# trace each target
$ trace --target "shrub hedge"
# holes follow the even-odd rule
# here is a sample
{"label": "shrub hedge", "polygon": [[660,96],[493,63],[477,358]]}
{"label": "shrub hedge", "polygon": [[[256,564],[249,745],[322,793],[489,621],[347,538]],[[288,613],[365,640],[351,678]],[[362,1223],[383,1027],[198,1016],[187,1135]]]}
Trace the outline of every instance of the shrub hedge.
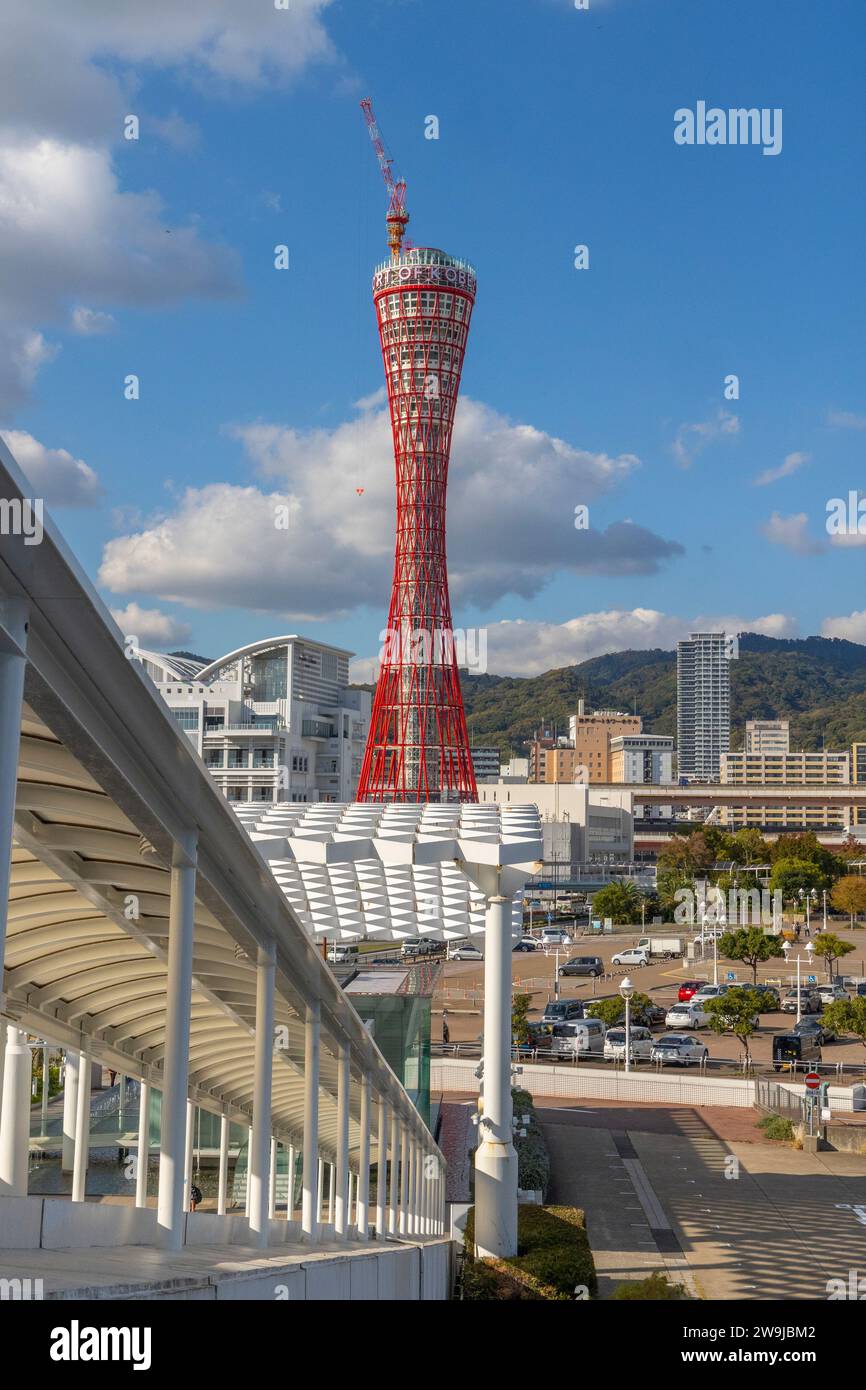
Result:
{"label": "shrub hedge", "polygon": [[[512,1088],[513,1111],[518,1123],[517,1129],[526,1128],[525,1137],[515,1132],[514,1142],[518,1160],[518,1185],[523,1190],[541,1190],[543,1199],[546,1195],[550,1176],[550,1162],[546,1142],[534,1108],[533,1098],[529,1092],[520,1088]],[[524,1115],[529,1116],[529,1122],[524,1126],[520,1123]]]}
{"label": "shrub hedge", "polygon": [[654,1271],[651,1275],[641,1280],[626,1281],[618,1285],[611,1296],[614,1300],[649,1300],[658,1301],[687,1299],[688,1295],[683,1285],[671,1283],[660,1271]]}
{"label": "shrub hedge", "polygon": [[567,1207],[543,1207],[527,1204],[518,1207],[518,1255],[510,1260],[477,1260],[473,1259],[474,1241],[474,1207],[469,1213],[464,1240],[466,1258],[464,1263],[463,1294],[467,1300],[569,1301],[595,1294],[597,1287],[595,1268],[585,1229],[583,1211]]}

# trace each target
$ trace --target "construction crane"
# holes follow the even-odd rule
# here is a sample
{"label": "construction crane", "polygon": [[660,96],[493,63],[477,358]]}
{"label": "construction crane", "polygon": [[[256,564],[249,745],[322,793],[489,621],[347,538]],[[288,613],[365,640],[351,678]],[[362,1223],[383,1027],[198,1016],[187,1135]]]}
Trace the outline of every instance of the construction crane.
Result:
{"label": "construction crane", "polygon": [[395,180],[392,168],[393,160],[386,152],[372,107],[371,98],[360,101],[370,136],[389,195],[389,204],[386,220],[388,242],[393,260],[400,255],[402,244],[409,218],[406,208],[406,182],[402,179]]}

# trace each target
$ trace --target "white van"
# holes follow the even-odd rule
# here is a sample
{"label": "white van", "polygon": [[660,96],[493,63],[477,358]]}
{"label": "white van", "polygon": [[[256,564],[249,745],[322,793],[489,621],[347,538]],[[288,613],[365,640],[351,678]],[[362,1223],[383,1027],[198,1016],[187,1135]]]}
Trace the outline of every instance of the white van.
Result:
{"label": "white van", "polygon": [[603,1055],[606,1027],[600,1019],[586,1018],[554,1025],[551,1046],[552,1054],[571,1058],[575,1056]]}
{"label": "white van", "polygon": [[357,946],[349,944],[339,943],[330,946],[327,953],[327,958],[330,964],[353,964],[357,962],[358,958],[358,951]]}

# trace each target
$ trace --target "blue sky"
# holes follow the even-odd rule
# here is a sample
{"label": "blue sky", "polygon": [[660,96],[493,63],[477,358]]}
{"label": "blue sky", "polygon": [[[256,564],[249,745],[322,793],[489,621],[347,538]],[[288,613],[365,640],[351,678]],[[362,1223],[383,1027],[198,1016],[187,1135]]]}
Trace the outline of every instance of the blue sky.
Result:
{"label": "blue sky", "polygon": [[[862,82],[866,13],[856,0],[727,0],[593,0],[583,13],[571,1],[295,0],[288,15],[262,0],[191,0],[183,24],[161,0],[144,15],[122,2],[115,30],[84,23],[70,0],[68,33],[45,45],[50,6],[21,4],[17,29],[45,55],[25,111],[8,94],[0,111],[0,221],[13,236],[0,239],[0,283],[16,290],[0,337],[22,369],[0,374],[0,418],[19,457],[43,488],[66,535],[126,629],[140,618],[144,641],[216,654],[248,639],[296,629],[372,655],[388,608],[394,473],[382,407],[374,398],[383,380],[370,298],[370,269],[384,254],[385,195],[357,102],[372,94],[386,140],[408,182],[411,238],[472,260],[480,276],[454,451],[449,533],[455,624],[489,627],[490,669],[532,672],[622,646],[669,645],[700,616],[786,635],[820,632],[866,641],[861,584],[865,535],[832,544],[824,529],[826,501],[862,484],[866,420],[863,325],[866,110]],[[677,146],[673,112],[701,100],[718,107],[782,108],[783,149],[775,158],[752,146]],[[277,540],[266,519],[273,497],[291,499],[292,527]],[[589,503],[592,535],[574,531],[574,505]],[[140,139],[122,140],[122,116],[139,115]],[[123,399],[126,374],[140,376],[140,400]],[[290,270],[273,269],[276,244],[289,245]],[[740,400],[724,400],[726,374],[740,376]],[[575,245],[589,245],[590,269],[574,269]],[[439,117],[439,140],[424,139],[429,114]]]}

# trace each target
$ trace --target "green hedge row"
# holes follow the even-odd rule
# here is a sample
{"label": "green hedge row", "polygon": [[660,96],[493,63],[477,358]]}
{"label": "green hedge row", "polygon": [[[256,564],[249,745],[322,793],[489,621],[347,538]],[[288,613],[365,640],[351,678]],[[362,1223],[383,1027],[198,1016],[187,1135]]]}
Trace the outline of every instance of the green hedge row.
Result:
{"label": "green hedge row", "polygon": [[[525,1137],[515,1132],[514,1142],[518,1160],[518,1183],[521,1190],[542,1191],[542,1199],[546,1196],[550,1175],[550,1161],[546,1142],[534,1108],[533,1098],[529,1092],[520,1088],[512,1088],[513,1112],[518,1122],[517,1131],[522,1127],[527,1128]],[[521,1126],[523,1115],[530,1116],[527,1126]]]}
{"label": "green hedge row", "polygon": [[465,1253],[462,1296],[468,1300],[567,1301],[586,1298],[596,1293],[597,1282],[594,1264],[585,1228],[583,1211],[567,1207],[543,1207],[527,1204],[518,1207],[518,1255],[510,1260],[474,1260],[474,1207],[469,1213],[464,1239]]}

